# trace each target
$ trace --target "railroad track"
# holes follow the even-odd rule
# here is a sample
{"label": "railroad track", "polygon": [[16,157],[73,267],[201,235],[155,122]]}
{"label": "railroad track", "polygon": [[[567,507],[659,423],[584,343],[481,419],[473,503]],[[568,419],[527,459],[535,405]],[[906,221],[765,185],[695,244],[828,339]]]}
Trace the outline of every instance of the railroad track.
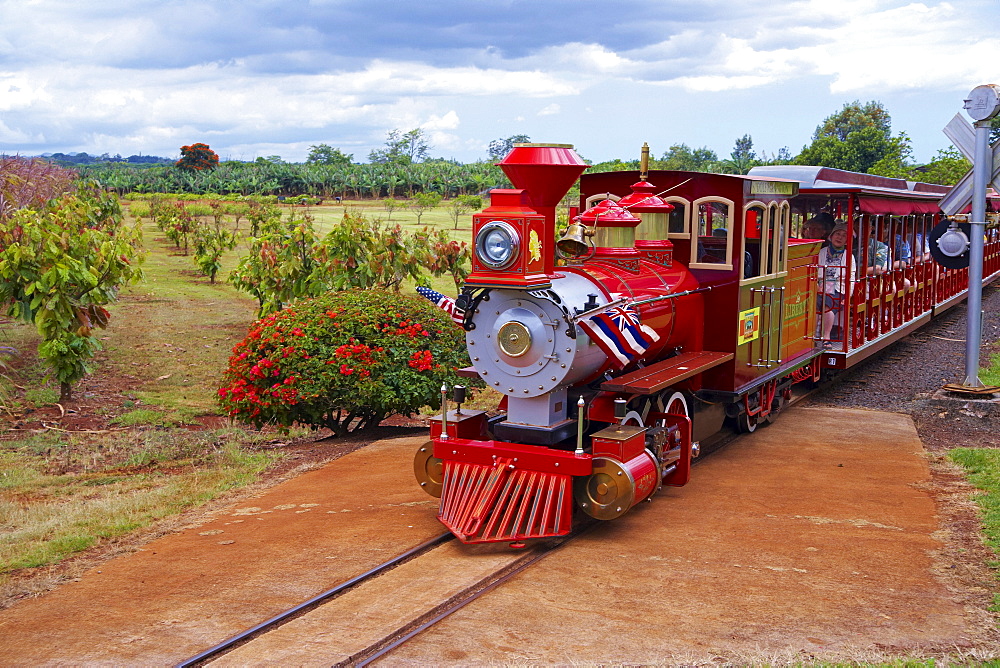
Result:
{"label": "railroad track", "polygon": [[[535,542],[526,552],[497,551],[484,574],[473,574],[455,591],[449,591],[428,604],[415,616],[411,609],[404,620],[377,626],[378,630],[362,641],[354,639],[333,650],[330,664],[337,666],[365,666],[388,653],[529,567],[591,527],[594,523],[582,525],[568,536]],[[307,635],[309,631],[294,628],[297,622],[314,613],[322,614],[322,607],[331,605],[352,591],[361,589],[394,570],[408,564],[412,566],[421,559],[432,560],[437,549],[456,541],[450,533],[444,533],[370,570],[230,638],[180,663],[178,667],[201,666],[216,662],[240,664],[265,660],[281,662],[292,658],[283,648],[301,647],[304,643],[293,640],[297,633]],[[457,546],[453,554],[439,556],[425,567],[416,570],[429,573],[454,571],[462,560],[470,561],[467,550],[476,551],[476,546],[463,550]],[[380,593],[364,596],[365,602],[373,607],[385,607],[384,590],[398,592],[397,599],[412,600],[417,597],[407,594],[399,587],[389,585]],[[311,659],[316,660],[316,650],[307,650]],[[330,617],[342,618],[344,614],[331,612]],[[416,601],[412,607],[419,609],[422,601]],[[283,633],[289,637],[285,639],[278,637]]]}
{"label": "railroad track", "polygon": [[238,634],[178,664],[176,668],[186,668],[203,665],[247,643],[260,636],[276,629],[376,577],[433,549],[455,538],[450,532],[446,532],[425,542],[398,556],[383,563],[320,594]]}

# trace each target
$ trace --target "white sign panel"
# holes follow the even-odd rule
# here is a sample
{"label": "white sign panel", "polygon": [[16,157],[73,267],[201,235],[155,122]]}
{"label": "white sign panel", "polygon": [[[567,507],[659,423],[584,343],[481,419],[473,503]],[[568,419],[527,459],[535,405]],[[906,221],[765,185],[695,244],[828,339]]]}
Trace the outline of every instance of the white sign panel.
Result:
{"label": "white sign panel", "polygon": [[[945,215],[955,215],[963,211],[971,205],[973,192],[973,170],[970,170],[939,202],[939,206]],[[975,149],[975,130],[972,125],[957,113],[944,129],[944,132],[960,152],[970,161],[974,161]],[[992,167],[990,179],[992,187],[1000,193],[1000,141],[991,148],[992,160]]]}

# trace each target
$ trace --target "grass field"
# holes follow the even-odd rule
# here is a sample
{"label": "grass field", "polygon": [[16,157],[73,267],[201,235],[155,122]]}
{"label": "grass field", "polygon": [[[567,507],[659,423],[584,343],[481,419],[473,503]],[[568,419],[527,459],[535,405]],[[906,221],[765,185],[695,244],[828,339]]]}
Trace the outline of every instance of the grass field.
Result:
{"label": "grass field", "polygon": [[[112,306],[110,326],[100,334],[103,347],[94,373],[75,388],[77,406],[58,406],[58,386],[44,380],[45,370],[32,353],[38,340],[33,326],[11,322],[4,327],[2,344],[20,351],[5,374],[10,378],[3,395],[5,429],[0,447],[0,585],[14,573],[52,563],[105,541],[137,530],[252,481],[281,457],[280,450],[264,446],[289,438],[234,426],[220,426],[215,398],[232,346],[241,339],[256,316],[257,302],[225,281],[246,246],[244,241],[226,256],[216,284],[200,274],[191,256],[184,256],[148,219],[144,221],[145,281],[123,289],[118,302]],[[295,207],[313,216],[321,234],[340,221],[345,212],[388,221],[386,209],[373,202],[346,202],[337,206]],[[451,230],[455,223],[444,207],[425,213],[419,226],[412,210],[394,210],[390,220],[412,230],[426,225]],[[57,409],[91,416],[87,429],[63,430],[58,420],[32,422],[39,413],[57,414]],[[448,276],[430,280],[437,290],[454,294],[454,283]],[[471,227],[467,214],[453,237],[467,240]],[[291,437],[308,437],[307,430],[296,430]]]}

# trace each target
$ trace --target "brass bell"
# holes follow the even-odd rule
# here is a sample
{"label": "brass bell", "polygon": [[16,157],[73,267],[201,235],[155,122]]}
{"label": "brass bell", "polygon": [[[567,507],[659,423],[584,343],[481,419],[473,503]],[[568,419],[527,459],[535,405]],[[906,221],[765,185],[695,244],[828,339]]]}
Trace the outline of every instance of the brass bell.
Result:
{"label": "brass bell", "polygon": [[582,256],[588,253],[590,248],[587,239],[594,236],[594,230],[578,222],[573,222],[567,228],[563,235],[557,242],[557,248],[563,253],[570,256]]}

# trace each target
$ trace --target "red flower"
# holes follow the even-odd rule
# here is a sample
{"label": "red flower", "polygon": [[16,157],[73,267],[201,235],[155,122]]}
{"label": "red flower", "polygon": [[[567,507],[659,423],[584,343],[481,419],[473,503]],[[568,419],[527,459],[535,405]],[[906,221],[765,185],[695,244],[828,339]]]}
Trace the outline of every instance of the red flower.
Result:
{"label": "red flower", "polygon": [[433,366],[433,358],[432,353],[428,350],[423,351],[417,351],[412,354],[408,364],[410,367],[419,371],[430,370]]}

